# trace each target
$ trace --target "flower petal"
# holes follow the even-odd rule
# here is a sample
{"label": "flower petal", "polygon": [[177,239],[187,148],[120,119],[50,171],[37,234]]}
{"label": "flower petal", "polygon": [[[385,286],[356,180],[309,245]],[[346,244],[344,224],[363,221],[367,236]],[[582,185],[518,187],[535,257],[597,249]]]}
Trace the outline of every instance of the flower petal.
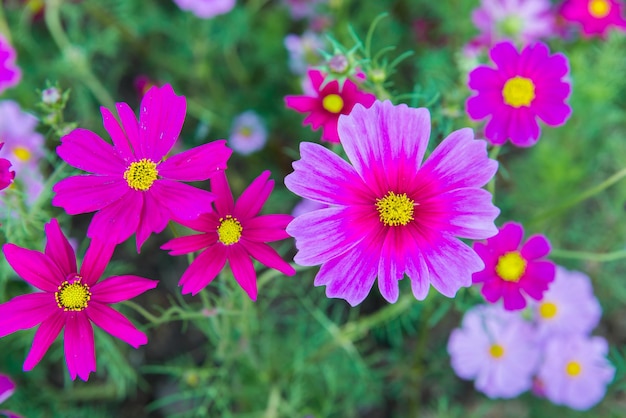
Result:
{"label": "flower petal", "polygon": [[51,315],[51,316],[41,323],[35,334],[31,348],[25,360],[23,367],[23,371],[30,371],[38,364],[57,337],[65,324],[65,317],[63,312],[59,309]]}
{"label": "flower petal", "polygon": [[171,240],[162,245],[160,248],[164,250],[170,250],[169,255],[174,256],[186,254],[202,250],[217,243],[218,239],[217,232],[212,233],[194,234],[193,235],[178,237]]}
{"label": "flower petal", "polygon": [[120,313],[106,305],[97,302],[95,303],[90,303],[89,307],[85,311],[90,320],[102,329],[111,335],[122,340],[135,348],[144,345],[148,342],[147,336],[136,328],[129,320]]}
{"label": "flower petal", "polygon": [[171,217],[168,210],[158,201],[153,193],[149,191],[143,193],[144,200],[136,235],[136,249],[139,254],[142,245],[152,233],[159,233],[163,231],[167,225]]}
{"label": "flower petal", "polygon": [[130,190],[124,197],[101,209],[94,216],[89,226],[87,235],[91,238],[98,239],[111,245],[121,243],[131,236],[137,230],[143,205],[143,196],[142,192]]}
{"label": "flower petal", "polygon": [[191,264],[184,273],[179,282],[179,286],[183,286],[182,294],[186,294],[191,293],[193,296],[205,287],[215,278],[225,265],[226,261],[226,247],[220,244],[217,244],[203,251]]}
{"label": "flower petal", "polygon": [[3,251],[7,261],[19,276],[31,285],[48,292],[56,292],[57,288],[66,277],[54,261],[44,254],[37,251],[22,248],[10,243],[3,246]]}
{"label": "flower petal", "polygon": [[503,255],[504,253],[518,250],[523,237],[524,231],[521,224],[513,222],[505,222],[499,230],[498,234],[492,237],[487,240],[487,246],[498,250],[497,256]]}
{"label": "flower petal", "polygon": [[288,238],[291,236],[286,231],[287,225],[294,219],[292,215],[274,214],[260,216],[247,220],[243,227],[242,236],[249,241],[264,242],[271,242]]}
{"label": "flower petal", "polygon": [[92,239],[89,246],[86,251],[80,270],[80,276],[83,277],[83,282],[89,286],[93,286],[103,274],[111,258],[115,248],[115,244],[97,239]]}
{"label": "flower petal", "polygon": [[179,220],[190,220],[197,219],[201,214],[213,211],[212,210],[211,204],[215,198],[214,194],[183,183],[179,183],[171,180],[164,179],[160,179],[154,182],[150,191],[154,193],[155,199],[158,203],[167,207],[170,212],[172,218]]}
{"label": "flower petal", "polygon": [[120,177],[87,175],[73,176],[64,179],[55,184],[52,189],[55,193],[52,203],[53,206],[62,207],[68,214],[73,215],[92,212],[99,210],[121,199],[131,191],[126,182]]}
{"label": "flower petal", "polygon": [[66,362],[70,376],[74,381],[78,375],[82,380],[87,381],[90,373],[96,371],[94,336],[92,327],[87,316],[84,312],[67,314],[64,335],[64,347]]}
{"label": "flower petal", "polygon": [[131,147],[131,143],[126,134],[110,110],[102,106],[100,109],[105,130],[107,131],[113,142],[115,150],[127,165],[131,161],[135,160]]}
{"label": "flower petal", "polygon": [[55,302],[54,296],[50,293],[35,293],[17,296],[8,301],[0,305],[0,338],[17,331],[31,328],[43,322],[59,310]]}
{"label": "flower petal", "polygon": [[524,259],[529,260],[534,260],[548,255],[551,249],[550,243],[546,237],[542,235],[534,235],[529,237],[521,249],[521,254]]}
{"label": "flower petal", "polygon": [[159,174],[164,178],[181,181],[204,181],[223,171],[227,168],[227,162],[233,151],[227,147],[225,139],[208,143],[188,150],[168,158],[159,164],[158,168]]}
{"label": "flower petal", "polygon": [[[134,111],[125,103],[116,103],[116,108],[120,118],[121,124],[132,150],[131,152],[135,155],[135,159],[140,159],[146,157],[141,154],[141,148],[139,134],[139,125]],[[117,145],[117,143],[113,142]]]}
{"label": "flower petal", "polygon": [[274,185],[274,180],[268,180],[271,173],[269,171],[265,171],[249,184],[235,204],[234,215],[238,220],[246,220],[253,217],[258,214],[272,192]]}
{"label": "flower petal", "polygon": [[10,396],[14,393],[16,386],[10,378],[4,374],[0,374],[0,404],[7,400]]}
{"label": "flower petal", "polygon": [[47,239],[45,250],[45,254],[53,261],[54,261],[65,276],[77,272],[76,256],[72,247],[60,228],[57,219],[51,219],[50,222],[45,225],[45,232]]}
{"label": "flower petal", "polygon": [[253,301],[256,301],[257,297],[257,281],[256,272],[252,260],[245,250],[241,246],[233,245],[229,250],[228,260],[234,277],[237,282]]}
{"label": "flower petal", "polygon": [[57,154],[65,161],[72,166],[91,173],[114,176],[122,174],[126,168],[126,164],[114,148],[97,135],[89,130],[78,128],[61,138],[61,145],[57,147]]}
{"label": "flower petal", "polygon": [[120,276],[113,276],[103,280],[92,286],[92,300],[104,304],[113,304],[133,298],[151,289],[155,289],[159,281],[151,280],[138,276],[130,275],[124,275]]}
{"label": "flower petal", "polygon": [[272,248],[267,244],[249,241],[241,239],[240,243],[252,257],[268,267],[279,271],[288,276],[293,276],[296,272],[294,268],[290,264],[283,260],[281,256]]}
{"label": "flower petal", "polygon": [[227,179],[226,173],[223,170],[211,178],[210,182],[211,186],[211,190],[216,196],[213,203],[217,212],[218,213],[223,215],[232,214],[234,210],[234,198]]}
{"label": "flower petal", "polygon": [[380,234],[373,239],[379,242],[383,242],[378,269],[378,285],[381,295],[390,303],[394,303],[398,300],[399,294],[399,286],[398,282],[403,278],[405,270],[406,256],[405,252],[406,248],[402,239],[403,233],[392,227],[387,230],[386,235]]}

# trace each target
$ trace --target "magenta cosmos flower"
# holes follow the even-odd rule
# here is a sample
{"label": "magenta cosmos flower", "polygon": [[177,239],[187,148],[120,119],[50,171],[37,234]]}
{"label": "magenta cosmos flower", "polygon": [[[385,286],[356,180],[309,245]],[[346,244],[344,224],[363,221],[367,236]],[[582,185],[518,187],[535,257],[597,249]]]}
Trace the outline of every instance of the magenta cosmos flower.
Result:
{"label": "magenta cosmos flower", "polygon": [[308,76],[314,91],[311,96],[286,96],[285,101],[287,106],[299,112],[309,114],[304,120],[303,125],[311,125],[314,130],[323,127],[322,140],[338,143],[340,139],[337,129],[338,120],[340,116],[349,114],[357,103],[361,104],[366,107],[370,107],[374,102],[376,98],[373,94],[360,91],[355,83],[347,78],[341,88],[337,79],[326,83],[324,74],[318,70],[308,70]]}
{"label": "magenta cosmos flower", "polygon": [[300,196],[330,206],[298,216],[287,226],[287,232],[295,238],[298,251],[295,260],[300,266],[322,265],[315,279],[315,286],[326,285],[327,296],[345,298],[353,307],[365,299],[377,276],[380,293],[392,304],[398,297],[398,281],[406,275],[410,278],[414,295],[419,301],[425,298],[431,284],[444,295],[452,298],[460,287],[471,285],[471,274],[485,267],[477,254],[456,237],[479,239],[491,236],[497,232],[493,222],[499,211],[491,202],[491,195],[481,188],[497,171],[497,163],[487,157],[485,141],[474,140],[471,129],[456,130],[442,142],[422,165],[430,134],[430,116],[427,108],[415,109],[378,100],[369,110],[362,105],[356,105],[350,115],[341,117],[339,121],[339,136],[351,165],[321,145],[305,142],[300,145],[301,159],[293,163],[294,171],[284,179],[288,189]]}
{"label": "magenta cosmos flower", "polygon": [[626,30],[626,21],[622,15],[622,10],[623,4],[618,0],[567,0],[562,4],[560,13],[563,18],[568,21],[577,23],[582,27],[583,35],[589,37],[596,35],[605,37],[612,26],[622,31]]}
{"label": "magenta cosmos flower", "polygon": [[21,71],[16,63],[16,52],[9,42],[0,33],[0,94],[7,89],[16,86],[21,81]]}
{"label": "magenta cosmos flower", "polygon": [[564,405],[577,410],[587,410],[602,400],[605,394],[607,385],[613,380],[615,369],[609,362],[606,357],[608,353],[608,345],[605,339],[601,337],[588,337],[577,334],[571,334],[566,336],[555,336],[548,340],[545,348],[543,361],[538,372],[538,377],[541,381],[546,398],[555,404]]}
{"label": "magenta cosmos flower", "polygon": [[3,245],[4,256],[16,273],[28,283],[42,291],[16,297],[0,305],[0,337],[40,324],[35,334],[32,346],[23,367],[27,372],[37,365],[59,333],[64,328],[64,347],[67,366],[72,379],[78,377],[86,381],[91,371],[96,371],[94,336],[91,321],[107,332],[136,348],[147,343],[147,337],[122,315],[108,306],[134,297],[156,287],[157,282],[133,275],[113,276],[98,282],[111,257],[114,247],[93,240],[88,248],[79,271],[74,251],[61,230],[55,218],[45,226],[47,241],[44,253],[26,249],[10,244]]}
{"label": "magenta cosmos flower", "polygon": [[[0,158],[0,191],[10,186],[13,181],[15,176],[15,172],[11,170],[12,163],[8,160],[4,158]],[[2,148],[5,143],[0,143],[0,151]]]}
{"label": "magenta cosmos flower", "polygon": [[204,181],[226,168],[226,162],[232,151],[225,146],[226,141],[221,140],[199,146],[171,157],[166,157],[178,139],[186,114],[186,101],[184,97],[175,95],[171,86],[152,87],[142,99],[139,124],[129,106],[120,102],[116,106],[121,122],[121,126],[108,109],[101,108],[104,126],[114,142],[112,146],[92,132],[84,129],[76,129],[61,139],[61,144],[57,149],[58,155],[70,165],[94,174],[69,177],[59,182],[52,188],[55,193],[52,204],[63,208],[71,215],[96,211],[88,230],[88,236],[114,244],[121,243],[136,232],[137,251],[152,232],[160,233],[171,219],[191,220],[208,210],[214,197],[212,193],[184,184],[179,181]]}
{"label": "magenta cosmos flower", "polygon": [[288,238],[285,228],[293,218],[289,215],[275,214],[258,216],[258,214],[274,187],[274,181],[268,180],[271,172],[265,171],[251,183],[235,204],[225,173],[221,171],[212,181],[212,189],[217,195],[215,202],[215,212],[205,214],[196,220],[180,222],[185,226],[203,233],[173,239],[160,248],[170,251],[170,255],[179,255],[199,251],[203,251],[191,264],[182,277],[178,285],[183,286],[182,294],[191,293],[195,295],[213,280],[228,262],[235,279],[253,301],[257,299],[257,291],[256,274],[252,260],[256,259],[268,267],[275,269],[287,275],[295,275],[295,269],[286,262],[266,243]]}
{"label": "magenta cosmos flower", "polygon": [[190,11],[198,17],[205,19],[208,19],[218,15],[230,12],[234,7],[236,3],[236,0],[174,0],[180,9]]}
{"label": "magenta cosmos flower", "polygon": [[478,92],[466,102],[466,110],[471,119],[478,120],[490,117],[485,129],[485,136],[493,145],[502,145],[509,139],[515,146],[526,147],[536,144],[540,133],[537,117],[549,126],[558,126],[564,124],[571,112],[571,108],[565,102],[571,92],[570,83],[566,80],[569,70],[567,58],[562,54],[549,55],[549,48],[543,42],[526,47],[519,54],[512,42],[502,42],[493,47],[489,53],[497,68],[481,65],[469,73],[469,87]]}
{"label": "magenta cosmos flower", "polygon": [[497,305],[478,305],[465,313],[461,327],[452,331],[447,348],[451,358],[451,364],[456,374],[463,379],[475,380],[475,388],[491,398],[513,398],[531,388],[538,363],[540,352],[534,340],[534,333],[532,327],[518,315],[504,311]]}
{"label": "magenta cosmos flower", "polygon": [[473,283],[483,283],[481,291],[486,300],[493,303],[502,298],[504,303],[504,309],[513,310],[523,309],[527,304],[525,295],[540,301],[555,276],[555,266],[552,262],[545,259],[550,251],[550,243],[544,235],[533,235],[521,246],[524,231],[519,223],[507,222],[502,227],[497,235],[490,238],[484,243],[478,242],[474,243],[474,249],[484,261],[485,266],[483,270],[473,274]]}

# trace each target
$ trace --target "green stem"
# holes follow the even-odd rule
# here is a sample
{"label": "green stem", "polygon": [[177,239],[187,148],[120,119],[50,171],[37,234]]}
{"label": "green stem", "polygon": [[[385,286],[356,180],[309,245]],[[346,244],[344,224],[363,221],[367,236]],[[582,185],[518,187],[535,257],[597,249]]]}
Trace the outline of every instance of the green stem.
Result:
{"label": "green stem", "polygon": [[[487,190],[492,194],[493,198],[494,202],[495,200],[495,196],[496,188],[495,190],[496,177],[497,173],[496,173],[487,185]],[[500,150],[503,147],[498,146],[494,146],[490,151],[489,154],[489,158],[495,160],[497,160]]]}
{"label": "green stem", "polygon": [[11,37],[11,32],[9,27],[5,16],[3,2],[0,2],[0,34],[2,34],[10,44],[12,40]]}
{"label": "green stem", "polygon": [[557,249],[554,249],[550,252],[550,256],[554,258],[577,259],[590,261],[601,262],[607,262],[614,261],[626,258],[626,250],[621,250],[605,253],[598,253],[579,251],[574,251]]}

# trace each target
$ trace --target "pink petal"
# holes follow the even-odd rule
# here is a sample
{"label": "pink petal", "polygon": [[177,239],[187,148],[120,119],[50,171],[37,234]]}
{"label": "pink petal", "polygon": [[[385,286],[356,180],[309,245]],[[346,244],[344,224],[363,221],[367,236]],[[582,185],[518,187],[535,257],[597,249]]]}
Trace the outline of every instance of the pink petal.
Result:
{"label": "pink petal", "polygon": [[494,46],[490,51],[490,56],[492,60],[498,68],[500,73],[504,75],[507,79],[518,74],[519,53],[511,41],[505,41]]}
{"label": "pink petal", "polygon": [[45,232],[47,239],[45,250],[45,254],[52,260],[54,261],[65,276],[77,272],[76,257],[73,249],[69,242],[61,230],[57,220],[52,218],[45,226]]}
{"label": "pink petal", "polygon": [[25,249],[9,243],[3,246],[3,251],[7,261],[19,276],[31,285],[48,292],[56,292],[59,285],[66,277],[54,261],[44,254],[37,251]]}
{"label": "pink petal", "polygon": [[300,146],[301,159],[293,163],[294,172],[285,177],[284,183],[290,191],[302,197],[326,204],[348,205],[361,203],[368,200],[372,193],[363,183],[352,166],[333,152],[318,144],[302,142]]}
{"label": "pink petal", "polygon": [[142,245],[152,233],[159,233],[165,229],[170,219],[169,211],[157,200],[153,192],[148,191],[143,193],[144,200],[139,223],[136,234],[136,244],[137,252],[139,253]]}
{"label": "pink petal", "polygon": [[551,249],[550,243],[545,236],[541,235],[534,235],[529,237],[525,244],[521,247],[521,254],[524,259],[529,260],[534,260],[548,255]]}
{"label": "pink petal", "polygon": [[503,81],[500,73],[496,70],[487,66],[481,65],[476,68],[469,73],[468,87],[473,90],[500,90],[503,86]]}
{"label": "pink petal", "polygon": [[181,181],[204,181],[215,175],[219,172],[223,172],[227,167],[227,161],[233,152],[226,145],[226,140],[219,140],[196,147],[168,158],[158,165],[159,174],[164,178]]}
{"label": "pink petal", "polygon": [[92,295],[92,300],[104,304],[113,304],[133,298],[151,289],[155,289],[159,281],[151,280],[138,276],[130,275],[124,275],[120,276],[113,276],[103,280],[91,287]]}
{"label": "pink petal", "polygon": [[25,360],[23,367],[23,371],[30,371],[38,364],[57,337],[65,324],[65,314],[59,309],[51,315],[51,316],[41,323],[35,334],[31,348]]}
{"label": "pink petal", "polygon": [[515,251],[519,249],[524,232],[522,225],[514,222],[506,222],[500,229],[499,234],[487,240],[488,246],[493,247],[497,252],[499,256],[507,252]]}
{"label": "pink petal", "polygon": [[494,113],[499,106],[503,106],[501,92],[481,91],[479,94],[469,98],[466,103],[466,112],[472,120],[481,120]]}
{"label": "pink petal", "polygon": [[217,243],[218,239],[217,232],[197,234],[175,238],[169,241],[160,247],[161,249],[170,251],[169,255],[174,256],[186,254],[202,250]]}
{"label": "pink petal", "polygon": [[116,108],[119,115],[122,126],[131,148],[131,154],[135,155],[137,160],[143,158],[146,156],[141,154],[141,144],[139,136],[139,126],[136,115],[130,107],[125,103],[117,103]]}
{"label": "pink petal", "polygon": [[540,133],[539,126],[532,111],[526,108],[521,108],[511,112],[511,114],[508,137],[514,145],[521,147],[529,147],[534,145],[538,140]]}
{"label": "pink petal", "polygon": [[382,234],[373,239],[380,242],[384,240],[380,257],[380,261],[378,267],[378,286],[381,294],[389,303],[394,303],[398,300],[399,294],[399,288],[398,281],[404,277],[406,259],[405,248],[402,238],[403,233],[392,227],[387,230],[386,236]]}
{"label": "pink petal", "polygon": [[131,191],[122,198],[103,208],[95,214],[89,226],[87,235],[91,238],[98,239],[111,245],[121,243],[137,231],[143,204],[143,196],[142,192],[136,191]]}
{"label": "pink petal", "polygon": [[100,110],[102,115],[103,125],[105,129],[111,137],[116,151],[127,165],[131,161],[135,160],[129,139],[117,120],[109,110],[101,106]]}
{"label": "pink petal", "polygon": [[506,310],[520,310],[526,307],[527,303],[517,286],[504,286],[503,297],[503,305]]}
{"label": "pink petal", "polygon": [[294,218],[290,215],[276,214],[272,214],[268,215],[263,215],[247,220],[243,228],[242,235],[244,238],[250,241],[263,242],[271,242],[288,238],[291,236],[286,231],[287,226]]}
{"label": "pink petal", "polygon": [[230,253],[228,259],[234,278],[253,301],[256,301],[257,297],[257,279],[256,274],[252,260],[243,248],[237,245],[233,245],[230,249]]}
{"label": "pink petal", "polygon": [[536,100],[533,104],[533,109],[541,120],[548,125],[553,126],[559,126],[565,123],[566,120],[570,117],[572,110],[570,106],[564,103],[555,103],[542,100]]}
{"label": "pink petal", "polygon": [[0,338],[17,331],[31,328],[47,319],[52,315],[59,310],[56,304],[53,293],[34,293],[17,296],[8,301],[0,305]]}
{"label": "pink petal", "polygon": [[96,134],[88,130],[78,128],[61,138],[61,145],[57,147],[57,154],[70,165],[85,171],[98,174],[115,176],[120,175],[125,171],[126,165],[124,161],[115,150],[115,149]]}
{"label": "pink petal", "polygon": [[5,401],[14,393],[16,386],[7,375],[0,374],[0,403],[3,403]]}
{"label": "pink petal", "polygon": [[[208,233],[215,234],[215,239],[217,242],[217,230],[220,224],[219,218],[220,220],[221,216],[217,213],[211,212],[213,213],[205,213],[201,214],[198,218],[191,220],[184,220],[176,219],[176,222],[186,227],[195,231]],[[226,213],[232,213],[231,211]]]}
{"label": "pink petal", "polygon": [[497,109],[493,112],[493,115],[485,127],[485,136],[493,145],[503,145],[509,138],[509,128],[512,112],[503,105],[501,108]]}
{"label": "pink petal", "polygon": [[87,316],[83,311],[76,313],[67,313],[64,335],[64,347],[66,362],[70,376],[74,381],[77,376],[86,382],[90,373],[96,371],[94,336],[92,327]]}
{"label": "pink petal", "polygon": [[196,294],[210,283],[215,278],[225,265],[226,261],[226,247],[220,244],[217,244],[201,253],[191,264],[180,279],[179,286],[183,285],[182,294],[192,293],[192,296]]}
{"label": "pink petal", "polygon": [[406,273],[411,281],[412,292],[417,300],[424,300],[428,294],[430,286],[430,275],[425,260],[419,251],[408,257],[406,261]]}
{"label": "pink petal", "polygon": [[229,185],[225,172],[222,171],[218,173],[210,180],[212,192],[216,195],[215,199],[213,203],[217,212],[224,215],[233,213],[235,205],[232,192]]}
{"label": "pink petal", "polygon": [[285,262],[277,252],[267,244],[249,241],[245,240],[241,240],[240,243],[252,257],[268,267],[279,271],[288,276],[293,276],[296,272],[294,268],[289,263]]}
{"label": "pink petal", "polygon": [[85,311],[90,320],[102,329],[111,335],[122,340],[135,348],[144,345],[148,342],[147,336],[136,328],[128,319],[118,312],[108,306],[95,302],[97,303],[90,303],[89,307]]}
{"label": "pink petal", "polygon": [[86,175],[84,176],[73,176],[62,180],[55,184],[52,189],[55,193],[52,203],[53,206],[62,207],[68,214],[73,215],[84,213],[94,212],[122,199],[132,191],[121,177]]}
{"label": "pink petal", "polygon": [[154,182],[150,191],[155,195],[155,200],[169,209],[172,218],[179,220],[192,220],[198,218],[202,213],[212,212],[211,205],[215,197],[214,194],[208,192],[186,184],[165,179],[161,179]]}
{"label": "pink petal", "polygon": [[89,286],[93,286],[103,274],[111,258],[116,245],[109,242],[105,242],[98,239],[92,239],[88,248],[86,251],[80,270],[80,276],[83,277],[83,282]]}
{"label": "pink petal", "polygon": [[273,190],[274,182],[273,180],[268,180],[271,173],[269,171],[265,171],[255,179],[252,182],[244,191],[238,200],[235,205],[234,215],[237,219],[246,220],[257,215]]}
{"label": "pink petal", "polygon": [[[317,108],[319,99],[314,97],[302,96],[285,96],[285,103],[287,107],[295,110],[301,113],[306,113],[311,112]],[[314,127],[315,130],[317,127]]]}

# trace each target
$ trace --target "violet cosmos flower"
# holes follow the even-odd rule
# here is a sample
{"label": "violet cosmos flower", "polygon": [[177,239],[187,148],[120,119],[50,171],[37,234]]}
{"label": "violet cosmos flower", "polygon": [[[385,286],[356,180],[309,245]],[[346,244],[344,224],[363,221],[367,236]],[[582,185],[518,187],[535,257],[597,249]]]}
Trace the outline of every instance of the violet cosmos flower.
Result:
{"label": "violet cosmos flower", "polygon": [[12,244],[4,244],[3,251],[7,261],[20,277],[41,291],[16,297],[0,305],[0,337],[40,324],[35,334],[32,346],[23,365],[24,371],[29,371],[37,365],[60,332],[64,328],[64,346],[66,362],[71,378],[87,380],[91,372],[96,370],[94,335],[91,321],[107,332],[136,348],[147,343],[147,337],[122,315],[108,306],[134,297],[156,287],[157,282],[133,275],[113,276],[98,282],[111,257],[114,247],[92,240],[79,271],[74,251],[61,230],[56,219],[52,219],[45,227],[47,239],[44,253],[19,247]]}
{"label": "violet cosmos flower", "polygon": [[467,100],[466,109],[471,119],[476,120],[490,118],[485,128],[485,136],[493,145],[502,145],[509,139],[515,146],[526,147],[534,145],[540,136],[540,129],[536,118],[551,126],[563,125],[571,113],[571,108],[564,102],[570,94],[571,86],[567,79],[569,72],[568,59],[562,54],[549,55],[549,48],[542,43],[526,46],[519,54],[512,42],[502,42],[490,49],[490,56],[497,68],[481,65],[469,73],[469,88],[478,92]]}
{"label": "violet cosmos flower", "polygon": [[267,140],[267,130],[261,117],[253,111],[246,111],[237,116],[234,120],[230,135],[228,140],[228,144],[234,151],[243,155],[247,155],[260,150],[264,147]]}
{"label": "violet cosmos flower", "polygon": [[7,39],[0,34],[0,94],[7,89],[16,86],[21,81],[21,71],[16,62],[16,52]]}
{"label": "violet cosmos flower", "polygon": [[38,120],[32,115],[23,111],[18,103],[11,100],[4,100],[0,102],[0,138],[5,144],[0,153],[0,157],[4,157],[11,160],[17,176],[20,177],[29,172],[38,171],[38,167],[39,163],[44,156],[44,137],[36,131]]}
{"label": "violet cosmos flower", "polygon": [[121,121],[121,126],[108,109],[101,108],[104,126],[114,142],[112,146],[90,130],[76,129],[61,139],[61,145],[56,149],[59,156],[72,166],[94,174],[73,176],[60,181],[52,189],[56,193],[51,204],[64,208],[68,214],[73,215],[97,211],[92,220],[88,230],[88,236],[113,244],[122,243],[135,232],[137,251],[152,232],[160,233],[171,219],[190,220],[195,219],[210,208],[214,195],[205,191],[180,182],[206,180],[225,168],[232,151],[225,146],[226,140],[215,141],[196,147],[171,157],[167,157],[179,136],[186,114],[186,99],[182,96],[176,96],[170,84],[162,87],[152,87],[142,99],[139,124],[127,103],[118,103],[116,107]]}
{"label": "violet cosmos flower", "polygon": [[[13,181],[15,176],[15,172],[11,170],[12,163],[8,160],[4,158],[0,158],[0,190],[4,189],[11,185]],[[0,150],[1,150],[5,143],[0,143]]]}
{"label": "violet cosmos flower", "polygon": [[373,94],[360,91],[354,81],[347,79],[340,88],[338,80],[325,82],[325,76],[320,70],[308,70],[308,76],[314,91],[314,95],[294,96],[285,96],[286,106],[302,113],[310,113],[303,121],[303,125],[311,125],[314,131],[322,127],[323,131],[321,140],[337,143],[340,141],[337,129],[338,120],[340,116],[349,114],[357,103],[369,108],[373,104],[376,98]]}
{"label": "violet cosmos flower", "polygon": [[452,331],[447,348],[451,358],[452,367],[457,375],[463,379],[474,380],[476,389],[484,393],[491,398],[513,398],[531,388],[533,384],[533,376],[536,371],[540,354],[539,347],[535,344],[532,326],[518,315],[504,311],[497,305],[478,305],[465,313],[461,327]]}
{"label": "violet cosmos flower", "polygon": [[196,294],[210,283],[223,268],[227,260],[235,279],[252,300],[257,300],[257,291],[256,274],[252,259],[256,259],[266,266],[277,270],[287,275],[295,275],[295,269],[286,262],[266,243],[284,239],[290,237],[285,231],[286,226],[293,218],[289,215],[277,214],[257,215],[274,188],[274,181],[268,180],[271,172],[265,171],[251,183],[235,204],[225,173],[221,172],[211,180],[213,191],[217,194],[214,213],[207,213],[194,221],[181,221],[183,225],[203,233],[176,238],[164,244],[161,248],[170,251],[170,255],[179,255],[198,251],[202,251],[185,272],[179,283],[183,287],[182,292]]}
{"label": "violet cosmos flower", "polygon": [[582,27],[583,35],[589,37],[597,35],[605,38],[611,28],[615,28],[621,31],[626,31],[626,19],[622,16],[623,10],[623,3],[618,0],[567,0],[561,5],[560,14],[567,21],[576,23]]}
{"label": "violet cosmos flower", "polygon": [[491,46],[499,41],[506,40],[517,41],[525,45],[552,35],[555,31],[554,24],[554,17],[550,0],[481,0],[480,7],[472,11],[472,21],[481,32],[477,39],[485,46]]}
{"label": "violet cosmos flower", "polygon": [[536,300],[541,300],[545,292],[555,276],[555,264],[545,259],[550,251],[550,243],[544,235],[533,235],[521,246],[524,231],[520,224],[512,222],[506,222],[500,229],[497,235],[487,239],[486,243],[475,242],[473,247],[484,262],[485,268],[473,275],[473,284],[482,283],[481,292],[487,301],[494,303],[502,298],[504,303],[504,308],[508,310],[517,310],[526,307],[526,295]]}
{"label": "violet cosmos flower", "polygon": [[207,19],[212,18],[218,15],[230,12],[234,7],[236,3],[236,0],[174,0],[180,9],[191,12],[200,18]]}
{"label": "violet cosmos flower", "polygon": [[[6,375],[0,373],[0,404],[7,400],[14,392],[16,387],[15,383]],[[5,410],[0,410],[0,416],[3,416],[7,418],[23,418],[19,415],[18,415],[11,411]]]}
{"label": "violet cosmos flower", "polygon": [[306,73],[309,67],[321,63],[322,57],[320,52],[324,47],[325,43],[323,37],[311,31],[305,31],[301,36],[294,34],[288,34],[284,39],[284,44],[289,54],[289,66],[291,71],[295,74],[302,75]]}
{"label": "violet cosmos flower", "polygon": [[571,334],[564,336],[554,336],[548,340],[544,352],[544,357],[538,372],[538,377],[542,383],[543,392],[547,399],[556,404],[563,405],[579,410],[587,410],[602,400],[605,394],[607,385],[613,380],[615,369],[606,358],[608,351],[607,341],[601,337],[589,337],[577,334]]}
{"label": "violet cosmos flower", "polygon": [[599,323],[602,313],[601,307],[597,299],[594,295],[590,278],[581,272],[570,271],[560,266],[556,266],[556,275],[553,282],[543,296],[541,302],[533,304],[534,317],[537,325],[538,336],[542,339],[558,334],[575,334],[588,335]]}
{"label": "violet cosmos flower", "polygon": [[431,284],[445,296],[453,297],[460,287],[471,285],[471,274],[485,267],[476,253],[457,238],[481,239],[494,235],[497,231],[493,222],[499,211],[492,203],[490,193],[480,188],[496,173],[498,164],[487,156],[485,141],[474,140],[471,129],[464,129],[453,132],[437,147],[422,166],[430,135],[430,115],[426,108],[416,109],[377,100],[369,109],[357,103],[350,115],[339,118],[339,136],[350,163],[321,145],[304,142],[300,144],[301,159],[293,163],[294,171],[284,179],[288,189],[300,196],[330,206],[303,214],[292,221],[286,231],[296,239],[296,263],[307,266],[322,265],[315,279],[315,286],[326,285],[327,296],[344,298],[353,306],[364,300],[378,276],[378,287],[384,298],[393,304],[399,297],[398,281],[406,275],[410,278],[414,295],[419,301],[425,298]]}

